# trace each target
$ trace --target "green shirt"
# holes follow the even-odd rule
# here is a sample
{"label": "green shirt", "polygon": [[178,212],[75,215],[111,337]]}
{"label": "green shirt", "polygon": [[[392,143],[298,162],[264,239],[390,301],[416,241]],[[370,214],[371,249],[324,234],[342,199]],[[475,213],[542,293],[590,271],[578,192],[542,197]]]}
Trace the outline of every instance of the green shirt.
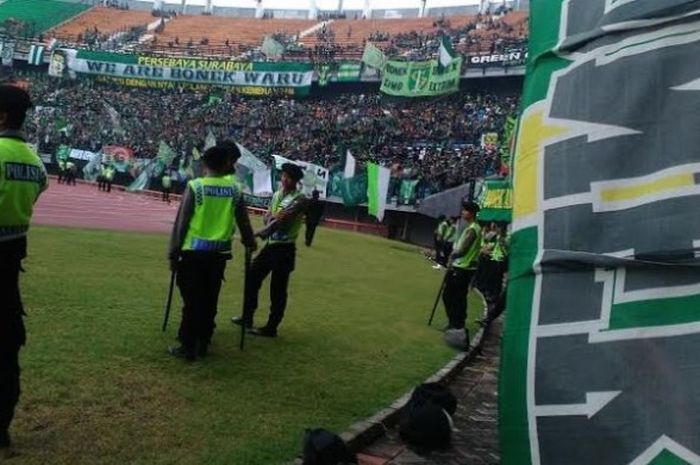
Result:
{"label": "green shirt", "polygon": [[28,146],[25,141],[19,138],[0,136],[0,242],[11,240],[26,236],[33,213],[33,207],[40,194],[47,186],[47,177],[45,169],[40,159]]}

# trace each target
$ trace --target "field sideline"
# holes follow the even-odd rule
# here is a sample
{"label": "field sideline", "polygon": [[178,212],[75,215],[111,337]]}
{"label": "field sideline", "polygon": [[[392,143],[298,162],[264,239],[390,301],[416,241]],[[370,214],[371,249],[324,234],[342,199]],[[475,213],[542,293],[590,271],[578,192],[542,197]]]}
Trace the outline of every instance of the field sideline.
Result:
{"label": "field sideline", "polygon": [[[22,353],[23,394],[12,430],[18,454],[8,464],[83,464],[152,463],[262,465],[287,462],[298,453],[304,428],[321,426],[339,431],[379,410],[445,364],[456,353],[445,346],[437,329],[445,325],[444,311],[441,306],[432,329],[425,324],[443,273],[433,270],[413,247],[368,236],[320,228],[313,248],[300,247],[296,270],[291,279],[288,312],[276,340],[248,338],[246,351],[238,351],[239,330],[227,321],[241,309],[242,278],[240,249],[227,269],[211,356],[191,365],[166,356],[165,347],[173,343],[179,321],[179,296],[175,301],[167,334],[159,332],[169,275],[165,258],[167,237],[158,233],[150,234],[38,226],[30,232],[30,254],[22,280],[29,340]],[[269,301],[264,287],[256,323],[265,323]],[[470,319],[475,320],[480,303],[472,297]],[[155,209],[159,205],[174,217],[173,209],[151,199]],[[63,193],[61,201],[74,194]]]}

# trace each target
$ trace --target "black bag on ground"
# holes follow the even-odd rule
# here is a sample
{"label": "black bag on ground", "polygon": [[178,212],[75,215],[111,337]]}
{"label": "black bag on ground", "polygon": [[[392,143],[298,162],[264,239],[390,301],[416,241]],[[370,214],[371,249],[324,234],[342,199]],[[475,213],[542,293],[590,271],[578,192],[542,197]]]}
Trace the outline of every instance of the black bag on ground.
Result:
{"label": "black bag on ground", "polygon": [[320,429],[307,430],[304,440],[303,449],[303,465],[331,465],[352,464],[356,463],[355,456],[351,454],[343,440],[337,435],[327,430],[318,428]]}
{"label": "black bag on ground", "polygon": [[450,448],[451,442],[451,420],[447,412],[440,406],[430,401],[419,403],[408,403],[404,409],[399,424],[399,434],[403,441],[420,453]]}
{"label": "black bag on ground", "polygon": [[408,403],[409,404],[421,404],[427,402],[431,402],[439,406],[447,412],[451,417],[455,413],[457,405],[457,399],[447,387],[437,383],[423,383],[415,388]]}

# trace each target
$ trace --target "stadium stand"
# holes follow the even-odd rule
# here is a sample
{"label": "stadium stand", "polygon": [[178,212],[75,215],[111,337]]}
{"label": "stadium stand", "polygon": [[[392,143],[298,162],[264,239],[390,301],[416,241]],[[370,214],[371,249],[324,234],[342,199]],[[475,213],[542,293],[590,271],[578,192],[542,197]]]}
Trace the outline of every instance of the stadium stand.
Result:
{"label": "stadium stand", "polygon": [[34,37],[64,22],[88,9],[89,5],[80,3],[51,0],[8,0],[0,4],[0,23],[5,25],[6,30],[8,21],[16,23],[20,23],[24,25],[25,34],[20,34],[26,37]]}
{"label": "stadium stand", "polygon": [[86,31],[97,31],[104,35],[109,35],[126,30],[132,27],[145,26],[154,21],[156,19],[148,12],[144,11],[116,10],[112,8],[100,7],[95,7],[69,22],[51,31],[50,35],[54,37],[72,42],[80,42],[78,38],[84,36]]}

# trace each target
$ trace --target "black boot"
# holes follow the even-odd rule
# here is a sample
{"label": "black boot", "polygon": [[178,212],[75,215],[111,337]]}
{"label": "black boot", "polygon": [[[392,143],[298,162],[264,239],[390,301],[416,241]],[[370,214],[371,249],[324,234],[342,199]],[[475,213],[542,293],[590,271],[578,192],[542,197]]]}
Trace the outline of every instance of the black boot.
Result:
{"label": "black boot", "polygon": [[168,348],[168,352],[171,356],[189,361],[195,361],[196,357],[196,351],[186,349],[184,346],[172,346]]}
{"label": "black boot", "polygon": [[264,337],[273,338],[277,336],[277,332],[276,328],[271,327],[267,326],[262,326],[264,327],[257,328],[250,331],[251,334],[258,336]]}

